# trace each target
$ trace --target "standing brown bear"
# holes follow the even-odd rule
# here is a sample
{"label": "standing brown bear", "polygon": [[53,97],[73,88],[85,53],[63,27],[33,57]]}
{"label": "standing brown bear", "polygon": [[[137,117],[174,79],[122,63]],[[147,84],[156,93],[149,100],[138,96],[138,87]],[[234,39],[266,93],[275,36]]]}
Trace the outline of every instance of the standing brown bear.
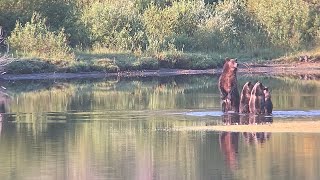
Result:
{"label": "standing brown bear", "polygon": [[238,66],[237,59],[234,59],[226,58],[225,61],[223,68],[223,71],[219,79],[219,86],[220,94],[222,102],[221,104],[223,113],[224,112],[229,112],[227,111],[232,110],[235,112],[239,112],[239,108],[240,98],[237,85],[237,74],[236,76]]}
{"label": "standing brown bear", "polygon": [[258,81],[254,86],[251,92],[251,95],[249,103],[249,109],[250,113],[257,114],[264,114],[265,110],[265,97],[264,90],[265,88],[262,83]]}
{"label": "standing brown bear", "polygon": [[253,84],[250,82],[246,82],[242,89],[240,97],[240,113],[247,113],[251,112],[249,110],[249,103],[251,95],[251,92],[253,88]]}
{"label": "standing brown bear", "polygon": [[265,99],[265,113],[269,115],[272,114],[273,106],[271,99],[271,94],[269,89],[267,88],[269,87],[265,87],[264,91]]}

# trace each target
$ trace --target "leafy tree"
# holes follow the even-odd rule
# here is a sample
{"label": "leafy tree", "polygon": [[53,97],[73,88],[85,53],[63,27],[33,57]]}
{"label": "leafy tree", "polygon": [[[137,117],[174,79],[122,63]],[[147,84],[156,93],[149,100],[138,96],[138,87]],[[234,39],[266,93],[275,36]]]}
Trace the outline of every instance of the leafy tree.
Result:
{"label": "leafy tree", "polygon": [[248,8],[252,11],[254,15],[264,27],[268,33],[273,43],[277,45],[282,47],[293,48],[298,48],[304,45],[311,44],[310,42],[314,36],[319,27],[319,12],[312,10],[312,6],[305,1],[301,0],[292,1],[282,0],[248,0]]}
{"label": "leafy tree", "polygon": [[[143,19],[149,44],[149,49],[156,51],[160,51],[166,49],[175,43],[177,43],[176,38],[179,39],[179,37],[192,37],[196,31],[203,17],[204,12],[205,8],[204,4],[198,1],[182,1],[178,2],[175,2],[170,6],[163,8],[155,5],[151,5],[146,10],[143,15]],[[185,44],[183,42],[178,43]]]}
{"label": "leafy tree", "polygon": [[9,42],[11,48],[16,51],[20,55],[30,57],[37,57],[47,59],[53,58],[57,60],[74,59],[73,54],[70,47],[68,45],[66,40],[66,36],[63,30],[56,32],[51,32],[46,25],[46,19],[42,18],[39,14],[35,13],[32,17],[30,22],[27,22],[24,26],[18,21],[15,28],[8,39],[8,44]]}
{"label": "leafy tree", "polygon": [[145,44],[145,38],[144,31],[140,16],[138,12],[133,3],[120,3],[113,3],[103,2],[105,3],[96,2],[86,9],[84,11],[82,18],[83,23],[84,23],[90,32],[90,36],[91,40],[94,44],[102,46],[110,49],[129,50],[135,50],[139,49],[144,48]]}

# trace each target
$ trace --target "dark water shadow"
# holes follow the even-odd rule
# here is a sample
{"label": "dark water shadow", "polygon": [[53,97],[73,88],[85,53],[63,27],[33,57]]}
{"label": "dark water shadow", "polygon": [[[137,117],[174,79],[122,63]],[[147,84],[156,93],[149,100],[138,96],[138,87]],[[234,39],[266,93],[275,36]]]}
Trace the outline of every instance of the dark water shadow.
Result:
{"label": "dark water shadow", "polygon": [[8,111],[8,107],[11,100],[11,97],[5,92],[1,90],[0,93],[0,135],[1,137],[2,128],[2,124],[6,118],[6,112]]}

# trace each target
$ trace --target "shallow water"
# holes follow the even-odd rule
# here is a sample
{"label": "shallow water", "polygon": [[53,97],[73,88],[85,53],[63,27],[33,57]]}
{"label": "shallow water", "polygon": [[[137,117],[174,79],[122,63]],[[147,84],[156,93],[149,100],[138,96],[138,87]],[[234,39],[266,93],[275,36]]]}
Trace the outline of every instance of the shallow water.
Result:
{"label": "shallow water", "polygon": [[[210,75],[183,75],[185,76],[159,77],[118,78],[82,80],[18,81],[2,81],[2,93],[0,93],[0,110],[1,114],[0,131],[0,180],[43,179],[135,179],[139,180],[154,179],[289,179],[318,179],[320,175],[320,133],[243,133],[196,131],[175,131],[174,127],[197,126],[225,124],[229,117],[220,112],[219,92],[217,86],[218,76]],[[311,78],[307,79],[298,77],[273,77],[244,75],[239,77],[239,84],[259,80],[272,89],[272,98],[274,106],[273,116],[266,118],[272,122],[283,121],[320,120],[320,81]]]}

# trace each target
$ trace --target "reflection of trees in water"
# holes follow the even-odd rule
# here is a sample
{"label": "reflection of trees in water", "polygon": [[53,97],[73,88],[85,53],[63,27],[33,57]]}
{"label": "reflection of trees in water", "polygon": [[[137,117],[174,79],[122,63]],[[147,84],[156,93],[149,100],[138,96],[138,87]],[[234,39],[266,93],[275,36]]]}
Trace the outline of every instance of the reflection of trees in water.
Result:
{"label": "reflection of trees in water", "polygon": [[[7,123],[2,132],[0,152],[7,155],[0,158],[1,164],[8,164],[12,163],[16,165],[14,172],[18,178],[31,177],[30,173],[34,173],[32,177],[39,177],[39,168],[42,172],[49,173],[58,172],[53,179],[65,179],[68,174],[71,180],[83,177],[94,179],[97,175],[106,173],[105,167],[108,167],[109,178],[132,179],[132,173],[138,179],[142,177],[159,177],[164,174],[173,179],[196,179],[198,174],[206,179],[218,179],[221,174],[217,173],[216,178],[212,178],[212,168],[226,173],[221,164],[223,164],[221,153],[229,160],[228,164],[233,167],[239,164],[238,153],[242,141],[250,147],[272,141],[272,152],[276,152],[285,147],[281,142],[287,142],[296,148],[299,154],[305,153],[297,142],[302,142],[316,156],[318,148],[313,146],[318,142],[312,137],[301,140],[281,137],[276,140],[268,134],[262,133],[229,133],[221,134],[206,132],[199,133],[181,132],[161,132],[154,129],[168,129],[180,123],[185,126],[192,125],[192,121],[186,122],[175,119],[155,119],[148,117],[142,118],[125,116],[121,110],[151,109],[156,110],[162,108],[166,109],[185,108],[187,103],[191,107],[206,108],[220,105],[216,79],[208,76],[204,78],[200,77],[180,79],[171,78],[167,80],[154,78],[146,80],[142,79],[127,79],[74,83],[52,83],[55,85],[44,86],[33,84],[20,84],[20,91],[13,91],[13,103],[11,103],[9,111],[26,113],[17,117],[20,123]],[[294,96],[299,92],[316,95],[319,85],[307,82],[304,88],[297,82],[269,79],[273,92],[273,102],[282,102],[282,98]],[[260,116],[224,115],[223,121],[230,124],[252,124],[271,121],[266,119],[262,120]],[[243,164],[247,165],[246,156],[253,157],[265,158],[264,162],[259,162],[260,169],[265,170],[265,166],[274,165],[267,160],[276,155],[268,155],[268,149],[262,150],[256,149],[240,159],[245,159]],[[60,114],[56,116],[64,120],[68,119],[75,120],[85,117],[90,121],[73,121],[55,122],[49,117],[48,112],[68,112],[73,110],[80,113]],[[102,119],[96,111],[105,111],[110,116],[103,116],[104,123],[98,121]],[[115,118],[121,116],[123,121],[105,122],[113,117],[113,112]],[[282,106],[277,106],[278,109],[289,105],[284,101]],[[280,167],[286,167],[287,161],[283,161]],[[31,86],[38,87],[33,91]],[[315,140],[306,143],[308,139]],[[308,86],[313,89],[307,91]],[[289,165],[294,167],[294,162]],[[254,168],[250,173],[255,173]],[[24,90],[21,86],[26,86]],[[47,175],[42,173],[42,177]]]}
{"label": "reflection of trees in water", "polygon": [[195,141],[190,141],[191,134],[187,132],[181,132],[155,131],[156,127],[159,122],[153,121],[145,123],[136,121],[131,121],[103,122],[96,121],[92,122],[54,123],[48,123],[45,133],[40,130],[36,133],[31,132],[28,127],[31,124],[23,123],[9,123],[4,132],[5,138],[1,139],[0,154],[7,154],[4,156],[0,157],[1,164],[0,171],[5,173],[0,173],[0,179],[10,179],[5,168],[10,167],[17,179],[33,179],[35,178],[46,179],[49,173],[52,179],[136,179],[138,180],[146,178],[165,179],[195,179],[196,173],[196,162],[197,158],[194,154],[198,149],[198,142],[201,142],[201,135],[195,137],[199,140]]}
{"label": "reflection of trees in water", "polygon": [[[114,79],[104,81],[84,82],[79,83],[75,82],[71,83],[67,82],[45,83],[44,85],[39,85],[34,81],[25,84],[15,83],[12,87],[9,83],[7,85],[14,95],[15,99],[19,99],[19,104],[12,104],[12,112],[61,112],[73,110],[80,110],[84,111],[113,109],[111,110],[121,110],[162,109],[189,108],[205,108],[215,106],[219,106],[218,94],[215,100],[205,96],[212,94],[212,90],[216,85],[217,79],[210,80],[211,76],[177,77],[145,78],[125,78],[116,80]],[[29,91],[33,87],[37,90]],[[42,89],[35,88],[36,86]],[[18,87],[16,84],[20,84]]]}
{"label": "reflection of trees in water", "polygon": [[[22,100],[22,104],[18,106],[14,104],[12,106],[13,111],[25,112],[22,109],[30,111],[58,111],[62,108],[64,111],[73,110],[80,110],[125,109],[139,110],[142,109],[154,109],[197,108],[202,109],[214,108],[220,109],[220,100],[219,91],[217,87],[217,81],[218,77],[214,75],[182,75],[184,76],[152,77],[140,77],[120,78],[112,77],[102,80],[89,80],[65,81],[61,80],[55,81],[34,81],[17,81],[14,83],[5,82],[7,87],[17,99]],[[292,108],[297,109],[300,107],[315,109],[320,108],[319,98],[320,84],[316,80],[304,82],[286,77],[239,76],[238,86],[243,85],[246,81],[250,81],[254,82],[258,80],[264,82],[272,91],[272,100],[276,110]],[[47,103],[40,107],[36,107],[37,104],[41,104],[43,97]]]}

